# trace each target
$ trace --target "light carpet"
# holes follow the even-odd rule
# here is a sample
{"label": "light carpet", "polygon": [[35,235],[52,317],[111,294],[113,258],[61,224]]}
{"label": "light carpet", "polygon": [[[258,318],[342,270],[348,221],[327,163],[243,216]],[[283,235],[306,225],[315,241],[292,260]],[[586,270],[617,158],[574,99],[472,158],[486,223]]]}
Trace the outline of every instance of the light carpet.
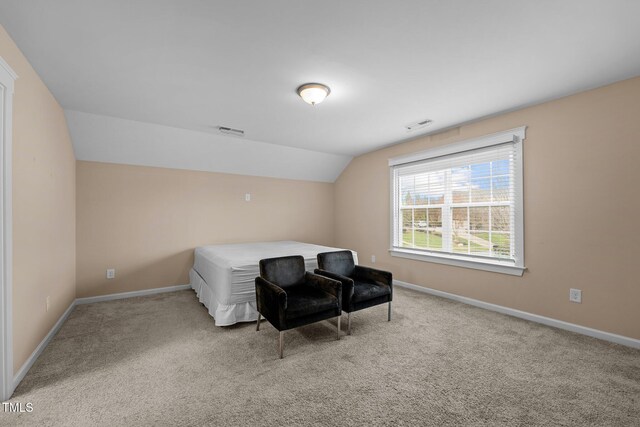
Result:
{"label": "light carpet", "polygon": [[266,321],[256,333],[254,323],[218,328],[191,290],[78,306],[18,387],[10,402],[33,403],[33,413],[0,414],[0,423],[15,425],[117,425],[320,426],[392,425],[397,426],[464,425],[594,425],[609,426],[640,425],[640,351],[404,289],[396,288],[392,322],[386,322],[386,304],[353,314],[353,335],[335,341],[335,319],[304,327],[285,333],[285,359],[277,359],[277,331]]}

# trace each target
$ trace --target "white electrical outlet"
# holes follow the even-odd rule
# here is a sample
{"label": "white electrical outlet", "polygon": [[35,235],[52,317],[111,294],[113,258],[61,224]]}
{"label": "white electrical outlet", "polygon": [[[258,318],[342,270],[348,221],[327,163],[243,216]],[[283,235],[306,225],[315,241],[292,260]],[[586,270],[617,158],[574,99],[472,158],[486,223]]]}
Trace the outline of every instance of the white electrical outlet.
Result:
{"label": "white electrical outlet", "polygon": [[376,257],[375,255],[371,255],[371,261],[372,263],[376,263]]}
{"label": "white electrical outlet", "polygon": [[48,312],[50,308],[50,296],[47,296],[46,299],[46,311]]}
{"label": "white electrical outlet", "polygon": [[569,294],[569,300],[572,302],[577,303],[581,303],[581,292],[583,292],[579,289],[575,289],[571,288]]}
{"label": "white electrical outlet", "polygon": [[106,272],[106,278],[109,279],[114,279],[115,277],[115,269],[107,269]]}
{"label": "white electrical outlet", "polygon": [[251,200],[251,193],[246,193],[245,196],[245,200],[246,202],[250,202]]}

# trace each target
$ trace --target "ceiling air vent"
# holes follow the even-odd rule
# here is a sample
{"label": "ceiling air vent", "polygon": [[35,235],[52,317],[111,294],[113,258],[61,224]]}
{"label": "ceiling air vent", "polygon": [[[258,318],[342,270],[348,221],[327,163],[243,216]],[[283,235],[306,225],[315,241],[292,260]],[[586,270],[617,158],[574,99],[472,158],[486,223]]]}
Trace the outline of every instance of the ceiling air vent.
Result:
{"label": "ceiling air vent", "polygon": [[236,129],[228,127],[221,126],[217,126],[216,129],[221,133],[226,135],[230,135],[239,137],[243,137],[244,135],[244,131],[239,129]]}
{"label": "ceiling air vent", "polygon": [[413,123],[406,126],[405,125],[405,129],[409,132],[425,127],[433,122],[433,121],[429,119],[426,119],[419,122]]}

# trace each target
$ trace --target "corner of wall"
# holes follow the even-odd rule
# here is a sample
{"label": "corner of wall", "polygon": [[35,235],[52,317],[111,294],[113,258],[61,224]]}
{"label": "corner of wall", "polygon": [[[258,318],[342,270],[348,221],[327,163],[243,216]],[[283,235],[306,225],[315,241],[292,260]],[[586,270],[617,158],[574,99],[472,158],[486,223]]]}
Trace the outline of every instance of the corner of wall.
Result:
{"label": "corner of wall", "polygon": [[[63,110],[31,65],[5,30],[0,26],[0,54],[20,77],[16,80],[13,101],[13,154],[12,158],[13,180],[13,348],[14,372],[18,372],[23,365],[75,299],[76,263],[76,244],[75,227],[76,195],[75,157]],[[33,269],[33,262],[38,262],[39,268]]]}

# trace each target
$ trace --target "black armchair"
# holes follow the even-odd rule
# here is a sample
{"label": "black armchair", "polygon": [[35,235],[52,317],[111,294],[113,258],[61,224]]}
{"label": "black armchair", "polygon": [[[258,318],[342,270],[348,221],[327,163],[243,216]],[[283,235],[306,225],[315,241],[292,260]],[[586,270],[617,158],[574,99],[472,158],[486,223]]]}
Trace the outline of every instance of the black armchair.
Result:
{"label": "black armchair", "polygon": [[258,315],[256,330],[259,331],[261,316],[265,317],[279,332],[279,357],[283,358],[283,331],[334,317],[338,317],[337,339],[340,340],[340,322],[342,298],[342,286],[340,281],[313,274],[305,271],[305,265],[303,256],[288,256],[276,258],[264,259],[259,262],[260,270],[260,276],[255,278],[255,284]]}
{"label": "black armchair", "polygon": [[316,274],[340,281],[342,285],[342,310],[347,312],[347,334],[351,335],[351,312],[388,302],[388,321],[391,321],[391,304],[393,292],[392,279],[392,273],[371,268],[355,265],[351,251],[337,251],[317,254],[319,268],[315,270]]}

